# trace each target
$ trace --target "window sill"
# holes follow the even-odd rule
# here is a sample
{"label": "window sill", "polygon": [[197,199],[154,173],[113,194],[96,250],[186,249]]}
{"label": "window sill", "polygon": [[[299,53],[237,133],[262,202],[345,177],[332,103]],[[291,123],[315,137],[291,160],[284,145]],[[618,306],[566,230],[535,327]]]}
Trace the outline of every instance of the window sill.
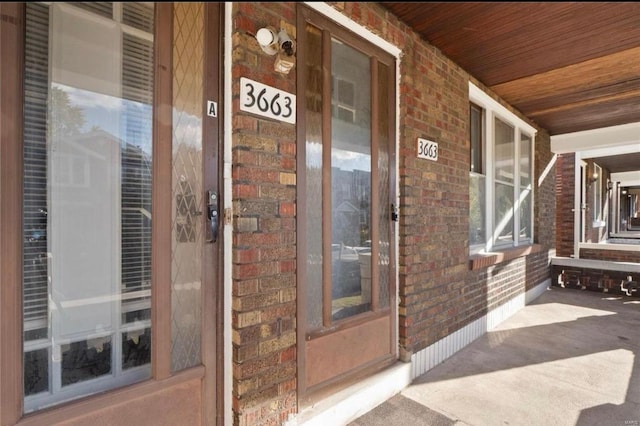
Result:
{"label": "window sill", "polygon": [[530,245],[510,248],[493,252],[478,254],[470,257],[469,266],[469,270],[477,270],[498,264],[502,262],[536,253],[541,251],[542,247],[540,244],[534,244]]}

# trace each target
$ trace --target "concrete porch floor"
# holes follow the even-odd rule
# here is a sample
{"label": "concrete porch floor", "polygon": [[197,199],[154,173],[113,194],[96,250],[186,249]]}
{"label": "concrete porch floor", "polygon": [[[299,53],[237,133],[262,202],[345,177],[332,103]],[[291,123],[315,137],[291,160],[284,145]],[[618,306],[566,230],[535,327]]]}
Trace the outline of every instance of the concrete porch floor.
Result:
{"label": "concrete porch floor", "polygon": [[553,287],[498,326],[417,379],[398,394],[352,422],[349,426],[494,425],[559,426],[568,425],[587,426],[640,426],[640,298],[623,297],[593,292]]}

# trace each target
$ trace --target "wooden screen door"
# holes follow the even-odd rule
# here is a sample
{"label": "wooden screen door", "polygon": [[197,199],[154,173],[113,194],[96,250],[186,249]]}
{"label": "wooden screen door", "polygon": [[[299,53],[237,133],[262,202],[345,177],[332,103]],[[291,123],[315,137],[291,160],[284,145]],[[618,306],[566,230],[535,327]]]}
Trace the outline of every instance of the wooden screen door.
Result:
{"label": "wooden screen door", "polygon": [[299,387],[303,406],[318,392],[335,383],[342,383],[390,364],[396,360],[395,257],[395,222],[397,215],[395,205],[395,61],[393,57],[306,7],[298,6],[298,94],[305,94],[298,103],[298,186],[299,212],[298,229],[299,335]]}

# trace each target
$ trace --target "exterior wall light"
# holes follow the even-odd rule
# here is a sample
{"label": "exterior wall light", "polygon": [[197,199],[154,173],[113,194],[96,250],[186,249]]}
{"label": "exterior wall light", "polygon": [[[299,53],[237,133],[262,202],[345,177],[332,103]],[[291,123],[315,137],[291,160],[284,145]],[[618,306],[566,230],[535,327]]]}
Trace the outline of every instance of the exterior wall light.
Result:
{"label": "exterior wall light", "polygon": [[256,34],[256,38],[259,44],[263,51],[269,55],[274,55],[278,53],[279,48],[278,35],[274,29],[269,27],[265,27],[258,30]]}
{"label": "exterior wall light", "polygon": [[271,56],[277,55],[274,66],[275,71],[286,74],[288,74],[295,64],[295,43],[283,28],[278,32],[274,29],[270,27],[265,27],[258,30],[255,37],[263,51]]}

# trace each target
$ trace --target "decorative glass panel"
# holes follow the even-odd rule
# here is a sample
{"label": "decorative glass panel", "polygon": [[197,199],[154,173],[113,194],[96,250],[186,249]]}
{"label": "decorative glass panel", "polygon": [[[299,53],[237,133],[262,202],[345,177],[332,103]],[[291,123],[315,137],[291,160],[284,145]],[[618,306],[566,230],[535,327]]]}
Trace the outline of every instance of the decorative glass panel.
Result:
{"label": "decorative glass panel", "polygon": [[[311,330],[322,326],[322,303],[323,297],[322,286],[323,282],[322,267],[323,260],[322,251],[322,135],[322,55],[318,54],[306,55],[307,61],[305,69],[307,81],[305,98],[306,146],[305,154],[306,162],[306,181],[305,196],[307,208],[306,226],[307,238],[307,280],[306,284],[307,292],[307,326]],[[322,33],[315,27],[307,24],[306,37],[306,51],[311,52],[322,52]]]}
{"label": "decorative glass panel", "polygon": [[[390,143],[389,136],[391,129],[389,106],[391,102],[388,83],[390,76],[390,71],[386,65],[378,62],[378,116],[377,120],[378,126],[378,194],[379,204],[378,215],[379,237],[380,242],[377,266],[378,272],[379,300],[379,308],[389,307],[390,264],[391,238],[390,229],[390,184]],[[361,274],[362,290],[366,289],[370,285],[364,280],[372,278],[366,276],[362,267],[365,263],[361,257]],[[358,254],[368,260],[364,251]]]}
{"label": "decorative glass panel", "polygon": [[[332,40],[331,51],[333,80],[353,82],[353,89],[349,91],[349,97],[353,99],[356,113],[354,121],[344,120],[340,114],[332,116],[331,175],[332,273],[332,319],[337,320],[367,311],[371,308],[371,280],[361,280],[361,263],[371,265],[365,254],[371,250],[371,81],[371,73],[369,57],[337,40]],[[332,90],[332,105],[340,105],[340,91]]]}
{"label": "decorative glass panel", "polygon": [[174,5],[173,96],[173,166],[172,221],[172,372],[197,365],[201,359],[201,301],[202,267],[204,192],[202,177],[202,119],[204,52],[204,3],[176,3]]}

